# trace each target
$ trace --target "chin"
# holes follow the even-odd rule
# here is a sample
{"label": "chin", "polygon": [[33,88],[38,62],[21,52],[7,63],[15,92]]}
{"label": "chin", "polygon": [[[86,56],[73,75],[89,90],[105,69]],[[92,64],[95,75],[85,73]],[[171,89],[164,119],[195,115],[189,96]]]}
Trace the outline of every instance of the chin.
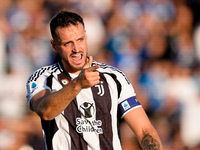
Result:
{"label": "chin", "polygon": [[78,65],[70,67],[72,68],[73,72],[81,71],[82,70],[84,65]]}

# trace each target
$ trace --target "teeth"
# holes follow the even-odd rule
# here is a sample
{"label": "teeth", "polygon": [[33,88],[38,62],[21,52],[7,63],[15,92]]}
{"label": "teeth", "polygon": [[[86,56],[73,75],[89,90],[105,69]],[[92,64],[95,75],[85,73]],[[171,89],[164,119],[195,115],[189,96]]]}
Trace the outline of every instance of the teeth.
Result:
{"label": "teeth", "polygon": [[82,60],[82,54],[78,53],[79,54],[73,54],[71,57],[75,64],[76,63],[80,63]]}
{"label": "teeth", "polygon": [[82,54],[75,54],[71,57],[77,57],[81,55]]}

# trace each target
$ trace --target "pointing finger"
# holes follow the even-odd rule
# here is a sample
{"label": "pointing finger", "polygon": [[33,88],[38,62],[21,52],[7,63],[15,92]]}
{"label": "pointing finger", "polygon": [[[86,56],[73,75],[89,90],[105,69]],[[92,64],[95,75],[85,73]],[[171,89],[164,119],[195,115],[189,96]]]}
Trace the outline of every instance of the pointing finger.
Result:
{"label": "pointing finger", "polygon": [[94,71],[99,68],[101,67],[98,65],[94,65],[96,66],[93,66],[87,69],[87,71],[93,72]]}
{"label": "pointing finger", "polygon": [[88,58],[86,63],[83,68],[85,69],[90,67],[93,62],[93,57],[92,56],[88,56],[90,57]]}

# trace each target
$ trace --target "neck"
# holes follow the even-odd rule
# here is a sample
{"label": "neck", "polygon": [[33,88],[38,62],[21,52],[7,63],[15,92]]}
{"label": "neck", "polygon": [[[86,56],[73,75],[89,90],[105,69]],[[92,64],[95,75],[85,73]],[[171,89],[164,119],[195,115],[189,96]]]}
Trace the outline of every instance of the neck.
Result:
{"label": "neck", "polygon": [[83,68],[78,69],[80,68],[75,68],[71,67],[64,62],[63,61],[62,59],[61,64],[63,70],[72,74],[76,74],[76,75],[80,74],[80,73],[82,69]]}

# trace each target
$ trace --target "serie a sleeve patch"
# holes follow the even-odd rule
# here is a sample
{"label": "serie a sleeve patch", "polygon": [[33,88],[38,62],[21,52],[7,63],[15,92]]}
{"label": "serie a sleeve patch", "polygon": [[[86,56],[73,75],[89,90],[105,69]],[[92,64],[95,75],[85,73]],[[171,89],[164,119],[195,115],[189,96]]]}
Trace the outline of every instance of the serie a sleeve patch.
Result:
{"label": "serie a sleeve patch", "polygon": [[131,97],[123,101],[119,104],[119,112],[121,117],[122,117],[129,111],[137,107],[141,106],[141,104],[140,104],[135,96],[134,96],[132,97]]}

